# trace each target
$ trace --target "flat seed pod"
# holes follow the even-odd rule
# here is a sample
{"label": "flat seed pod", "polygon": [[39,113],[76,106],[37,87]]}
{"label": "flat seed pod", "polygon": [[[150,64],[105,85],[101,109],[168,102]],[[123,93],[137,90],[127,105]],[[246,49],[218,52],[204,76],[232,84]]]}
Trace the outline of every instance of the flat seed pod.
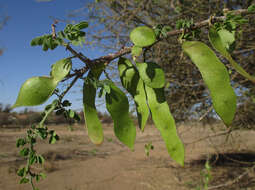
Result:
{"label": "flat seed pod", "polygon": [[218,31],[218,33],[222,41],[224,47],[229,51],[231,46],[235,41],[235,31],[231,32],[227,31],[229,30],[222,29]]}
{"label": "flat seed pod", "polygon": [[23,106],[32,106],[39,105],[43,103],[51,96],[57,85],[57,82],[51,77],[33,77],[25,81],[25,82],[21,87],[18,97],[15,104],[11,107],[13,108]]}
{"label": "flat seed pod", "polygon": [[50,74],[54,79],[55,80],[59,82],[65,78],[63,77],[66,77],[69,73],[71,69],[72,65],[71,59],[69,58],[65,58],[67,59],[63,59],[58,61],[54,64],[52,66],[51,72]]}
{"label": "flat seed pod", "polygon": [[149,110],[146,99],[146,93],[144,88],[144,84],[142,80],[139,75],[138,71],[136,69],[132,64],[130,60],[124,58],[120,58],[118,62],[118,65],[119,73],[122,85],[132,96],[135,102],[138,119],[139,127],[143,132],[150,113]]}
{"label": "flat seed pod", "polygon": [[208,86],[212,100],[214,109],[219,116],[227,126],[231,124],[235,114],[236,110],[236,96],[234,91],[230,84],[230,80],[228,72],[224,65],[220,61],[212,50],[205,44],[201,42],[195,41],[185,41],[182,46],[183,50],[191,59],[193,63],[197,66],[200,71],[204,81],[207,86]]}
{"label": "flat seed pod", "polygon": [[[102,125],[98,117],[98,116],[95,104],[96,98],[96,89],[93,84],[89,83],[89,81],[84,81],[83,90],[83,106],[85,122],[85,125],[87,129],[88,135],[91,141],[95,144],[100,144],[103,142],[104,138],[103,132]],[[88,75],[88,77],[92,77],[93,76],[98,79],[100,76],[102,72],[94,73],[91,70]]]}
{"label": "flat seed pod", "polygon": [[136,63],[137,68],[139,72],[139,74],[141,78],[147,86],[151,87],[152,88],[160,88],[164,87],[165,83],[165,79],[164,72],[160,66],[155,63],[151,62],[147,62],[149,63]]}
{"label": "flat seed pod", "polygon": [[226,58],[237,72],[246,78],[254,82],[255,82],[255,77],[250,75],[250,74],[245,71],[242,67],[233,60],[231,56],[227,50],[227,46],[225,42],[224,42],[219,34],[215,29],[216,28],[212,27],[209,30],[209,40],[213,47]]}
{"label": "flat seed pod", "polygon": [[140,47],[144,47],[152,45],[156,40],[156,36],[153,30],[153,29],[150,28],[146,26],[141,26],[133,29],[130,34],[130,39],[136,46]]}
{"label": "flat seed pod", "polygon": [[141,54],[143,49],[142,48],[137,46],[133,46],[131,52],[132,56],[139,57]]}
{"label": "flat seed pod", "polygon": [[118,139],[132,150],[133,150],[135,140],[136,136],[136,129],[134,124],[129,115],[129,105],[128,100],[126,96],[119,88],[114,85],[114,83],[110,84],[111,89],[110,93],[107,93],[105,97],[106,99],[106,107],[112,118],[114,122],[114,130],[115,134]]}
{"label": "flat seed pod", "polygon": [[178,136],[176,129],[175,123],[174,119],[171,114],[167,103],[164,94],[164,88],[153,89],[145,85],[145,89],[147,94],[147,99],[149,107],[150,108],[153,121],[157,129],[159,130],[162,137],[166,145],[168,152],[172,159],[176,161],[178,163],[183,166],[184,164],[184,148],[183,144]]}

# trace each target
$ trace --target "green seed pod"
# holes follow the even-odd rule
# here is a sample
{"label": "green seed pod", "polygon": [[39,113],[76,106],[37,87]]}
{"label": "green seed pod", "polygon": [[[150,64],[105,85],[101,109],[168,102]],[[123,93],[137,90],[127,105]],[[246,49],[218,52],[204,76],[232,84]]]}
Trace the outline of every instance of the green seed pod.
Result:
{"label": "green seed pod", "polygon": [[19,92],[19,94],[15,104],[11,107],[13,108],[23,106],[32,106],[39,105],[45,102],[52,94],[58,83],[51,77],[33,77],[24,82]]}
{"label": "green seed pod", "polygon": [[122,83],[122,85],[132,96],[135,102],[138,119],[139,126],[142,131],[144,131],[145,126],[150,113],[147,105],[146,98],[146,93],[144,89],[144,84],[142,80],[139,75],[138,71],[136,69],[132,64],[130,60],[121,57],[118,62],[118,66],[120,78]]}
{"label": "green seed pod", "polygon": [[[104,138],[103,132],[102,125],[98,117],[98,116],[95,104],[96,98],[96,89],[93,84],[89,83],[89,81],[84,81],[83,90],[83,106],[85,122],[85,125],[87,129],[88,135],[91,141],[95,144],[100,144],[103,142]],[[88,75],[88,77],[94,77],[97,79],[99,78],[102,72],[96,72],[90,71]]]}
{"label": "green seed pod", "polygon": [[143,50],[142,48],[137,46],[133,46],[131,52],[132,56],[137,57],[139,57],[141,54]]}
{"label": "green seed pod", "polygon": [[164,87],[165,83],[165,79],[164,72],[158,64],[151,62],[147,62],[149,63],[136,63],[139,74],[141,78],[147,86],[151,87],[152,88],[160,88]]}
{"label": "green seed pod", "polygon": [[133,29],[130,34],[130,39],[136,46],[140,47],[144,47],[152,45],[156,40],[156,36],[153,30],[153,29],[150,28],[146,26],[141,26]]}
{"label": "green seed pod", "polygon": [[156,127],[160,132],[163,139],[166,145],[168,152],[172,159],[176,161],[178,163],[183,166],[184,164],[184,147],[177,133],[174,119],[171,114],[167,103],[164,94],[164,88],[160,88],[154,89],[147,86],[145,86],[145,88],[147,95],[147,99],[149,107],[151,111],[152,118]]}
{"label": "green seed pod", "polygon": [[230,80],[228,72],[224,65],[220,61],[212,50],[205,44],[201,42],[195,41],[185,41],[182,46],[183,50],[191,59],[193,63],[197,66],[200,71],[204,81],[207,86],[208,86],[212,100],[214,109],[219,116],[227,126],[231,124],[235,114],[236,108],[236,96],[234,91],[230,84]]}
{"label": "green seed pod", "polygon": [[[227,35],[223,35],[224,33],[220,32],[222,33],[217,32],[214,27],[211,27],[209,30],[209,40],[213,47],[227,59],[235,70],[240,74],[246,78],[254,82],[255,82],[255,77],[250,75],[250,74],[245,71],[242,67],[235,62],[227,50],[228,45],[230,41],[229,37],[225,36]],[[220,37],[222,36],[225,38],[224,40]],[[227,41],[226,43],[226,39],[228,39]]]}
{"label": "green seed pod", "polygon": [[112,82],[110,85],[111,89],[110,93],[107,93],[105,97],[106,99],[106,107],[112,118],[114,122],[114,131],[116,136],[120,141],[126,145],[132,150],[133,150],[135,138],[136,138],[136,129],[134,124],[129,115],[129,105],[128,100],[124,93],[117,87]]}

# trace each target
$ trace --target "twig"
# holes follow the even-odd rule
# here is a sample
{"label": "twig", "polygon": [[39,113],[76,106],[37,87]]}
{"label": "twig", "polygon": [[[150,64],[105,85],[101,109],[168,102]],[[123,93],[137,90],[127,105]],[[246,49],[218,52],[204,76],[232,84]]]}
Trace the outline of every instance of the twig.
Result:
{"label": "twig", "polygon": [[213,107],[212,105],[199,119],[200,122],[204,117],[206,117],[207,114],[212,111]]}
{"label": "twig", "polygon": [[88,70],[83,70],[85,71],[81,74],[77,75],[76,76],[69,85],[64,92],[63,91],[59,97],[60,102],[65,95],[72,87],[81,76],[87,71],[89,70],[87,69]]}
{"label": "twig", "polygon": [[215,189],[216,189],[229,186],[234,184],[241,180],[242,178],[248,174],[253,170],[255,169],[255,165],[249,169],[246,169],[248,170],[244,172],[233,180],[229,181],[226,183],[214,186],[208,187],[208,190]]}
{"label": "twig", "polygon": [[209,138],[214,137],[226,135],[230,134],[232,131],[232,130],[230,127],[227,131],[223,132],[217,133],[203,137],[200,138],[192,142],[186,143],[184,143],[188,145],[189,144],[193,144],[198,142],[201,141],[205,140]]}

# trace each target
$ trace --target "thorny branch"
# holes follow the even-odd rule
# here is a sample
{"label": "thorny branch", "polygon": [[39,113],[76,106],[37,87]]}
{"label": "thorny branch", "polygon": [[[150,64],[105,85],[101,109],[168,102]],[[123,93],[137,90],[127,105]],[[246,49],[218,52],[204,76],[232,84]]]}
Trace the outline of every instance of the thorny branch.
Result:
{"label": "thorny branch", "polygon": [[[111,61],[120,57],[127,54],[131,53],[132,46],[130,47],[124,47],[122,48],[118,51],[114,53],[109,54],[105,56],[102,56],[98,58],[92,60],[88,58],[81,53],[76,52],[68,43],[63,45],[66,47],[66,50],[70,51],[74,56],[78,58],[84,63],[85,63],[85,66],[79,69],[74,73],[68,75],[63,81],[64,81],[75,76],[80,76],[75,78],[71,87],[70,88],[72,87],[79,77],[82,77],[85,72],[89,70],[88,69],[100,67],[103,63],[106,66],[111,63]],[[192,30],[208,26],[209,23],[211,22],[224,21],[226,18],[226,16],[222,16],[216,17],[218,16],[212,16],[211,18],[193,24],[190,29]],[[177,35],[182,34],[184,29],[179,29],[181,30],[175,30],[168,32],[166,38]],[[246,9],[240,9],[238,10],[230,11],[231,13],[236,14],[255,14],[252,12],[250,12]],[[52,36],[56,38],[55,25],[57,23],[53,23],[55,24],[52,24]],[[158,42],[163,40],[165,38],[161,37],[152,45],[154,45]]]}
{"label": "thorny branch", "polygon": [[[88,66],[92,67],[96,67],[96,65],[101,63],[108,64],[115,59],[116,59],[131,52],[132,47],[124,47],[120,50],[117,52],[109,54],[105,56],[102,56],[98,58],[91,60],[85,57],[82,53],[78,53],[68,45],[66,47],[67,51],[68,50],[75,56],[76,56]],[[214,16],[206,20],[195,23],[191,26],[191,30],[201,28],[207,26],[211,22],[224,21],[226,18],[226,16],[220,16],[218,17]],[[183,30],[184,29],[179,29],[181,30],[174,30],[167,33],[167,38],[171,36],[182,34]],[[236,14],[252,14],[250,11],[249,13],[247,9],[239,9],[241,10],[230,11],[231,13]],[[157,42],[162,40],[165,39],[161,37]]]}

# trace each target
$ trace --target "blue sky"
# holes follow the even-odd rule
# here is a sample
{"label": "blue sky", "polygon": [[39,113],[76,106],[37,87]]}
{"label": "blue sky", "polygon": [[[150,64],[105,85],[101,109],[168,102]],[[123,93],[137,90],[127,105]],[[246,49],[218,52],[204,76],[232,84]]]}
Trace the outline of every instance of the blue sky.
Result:
{"label": "blue sky", "polygon": [[[5,1],[1,0],[0,5],[2,8],[0,11],[4,11],[10,18],[7,23],[0,32],[0,47],[4,47],[4,54],[0,58],[0,63],[1,67],[0,72],[0,103],[9,104],[13,104],[15,101],[21,86],[28,78],[35,76],[49,75],[51,65],[59,59],[70,56],[70,52],[66,52],[64,48],[59,47],[53,51],[48,51],[46,52],[42,51],[41,47],[31,47],[30,42],[32,38],[51,32],[51,25],[53,21],[52,17],[62,19],[66,19],[69,12],[81,8],[86,3],[93,0],[71,0],[54,0],[51,2],[43,2],[39,3],[35,0],[7,0]],[[67,96],[73,103],[73,109],[81,109],[82,107],[81,101],[82,95],[79,91],[79,83],[74,89],[73,93]],[[81,51],[90,58],[95,58],[101,56],[103,53],[95,49],[86,48]],[[41,110],[44,106],[37,106],[35,107],[29,107],[35,110]],[[63,29],[64,23],[58,24],[57,29]],[[87,18],[76,18],[77,21],[85,20]],[[15,111],[23,110],[24,107],[15,109]],[[49,101],[44,104],[45,106]]]}

